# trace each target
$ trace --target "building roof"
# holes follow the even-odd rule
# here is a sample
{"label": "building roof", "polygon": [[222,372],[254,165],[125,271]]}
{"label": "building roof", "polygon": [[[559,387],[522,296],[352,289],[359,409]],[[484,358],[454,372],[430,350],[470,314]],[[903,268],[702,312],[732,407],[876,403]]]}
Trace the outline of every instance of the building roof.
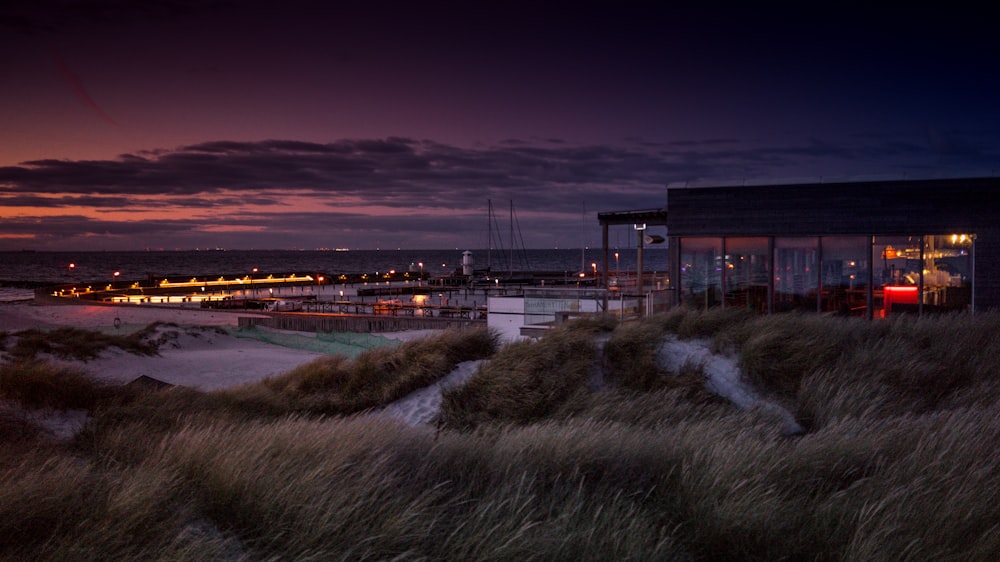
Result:
{"label": "building roof", "polygon": [[659,209],[652,209],[625,211],[618,211],[598,213],[598,219],[601,225],[619,225],[643,223],[649,225],[667,225],[667,213],[666,209],[661,208]]}

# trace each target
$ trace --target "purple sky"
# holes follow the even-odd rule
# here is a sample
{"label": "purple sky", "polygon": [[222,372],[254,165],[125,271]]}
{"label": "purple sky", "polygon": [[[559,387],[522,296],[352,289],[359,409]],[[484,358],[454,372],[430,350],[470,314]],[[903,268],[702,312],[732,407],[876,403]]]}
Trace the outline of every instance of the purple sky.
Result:
{"label": "purple sky", "polygon": [[595,212],[660,207],[669,183],[920,177],[979,176],[1000,173],[1000,71],[992,21],[985,8],[908,8],[904,11],[831,11],[841,6],[808,4],[793,10],[676,9],[671,3],[489,2],[414,2],[34,0],[0,9],[0,249],[282,248],[445,248],[485,246],[487,201],[504,210],[512,200],[528,247],[575,247],[600,243]]}

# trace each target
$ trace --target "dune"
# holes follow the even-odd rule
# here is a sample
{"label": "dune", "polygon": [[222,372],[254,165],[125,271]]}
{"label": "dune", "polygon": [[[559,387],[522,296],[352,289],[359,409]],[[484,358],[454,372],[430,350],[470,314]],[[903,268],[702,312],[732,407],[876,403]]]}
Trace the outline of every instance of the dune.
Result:
{"label": "dune", "polygon": [[[233,312],[195,308],[171,307],[76,305],[40,305],[22,302],[0,305],[0,332],[14,333],[23,330],[68,327],[126,334],[154,323],[160,323],[149,337],[157,343],[158,353],[150,356],[132,354],[117,348],[102,351],[96,359],[80,361],[46,357],[51,362],[78,368],[97,378],[114,383],[127,384],[142,380],[147,384],[181,385],[203,391],[219,390],[251,383],[282,374],[325,355],[321,352],[286,347],[251,338],[236,337],[225,330],[237,326],[239,316],[256,316],[245,311]],[[440,402],[441,387],[455,382],[454,376],[441,384],[427,389],[392,406],[387,413],[412,425],[425,423],[433,417]],[[51,429],[56,434],[73,433],[60,428],[66,425],[78,430],[81,424],[78,413],[37,412],[32,414],[40,424]],[[402,341],[431,335],[434,329],[380,334],[385,337]],[[463,365],[459,376],[468,378],[470,366]]]}

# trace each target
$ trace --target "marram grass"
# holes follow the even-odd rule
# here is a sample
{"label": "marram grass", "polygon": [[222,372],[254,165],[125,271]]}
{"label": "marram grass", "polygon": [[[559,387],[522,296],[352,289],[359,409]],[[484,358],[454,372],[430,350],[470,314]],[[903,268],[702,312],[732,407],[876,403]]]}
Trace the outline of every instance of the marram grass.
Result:
{"label": "marram grass", "polygon": [[[600,350],[601,328],[569,326],[538,341],[451,355],[433,346],[356,361],[336,360],[266,384],[209,394],[178,390],[95,402],[93,423],[75,443],[59,445],[18,423],[21,447],[0,451],[0,559],[462,560],[993,560],[1000,549],[1000,323],[995,315],[955,316],[873,322],[800,315],[764,318],[681,311],[615,329]],[[654,360],[658,343],[666,336],[713,338],[717,350],[736,354],[758,390],[781,398],[807,426],[806,434],[787,437],[764,409],[743,410],[696,393],[697,368],[682,385],[661,381],[679,375],[660,371]],[[370,401],[389,400],[402,380],[422,381],[470,355],[490,358],[465,388],[448,393],[439,428],[413,428],[367,414],[327,413],[335,397],[355,391]],[[608,388],[592,385],[595,361],[613,383]],[[376,390],[357,382],[368,376]]]}

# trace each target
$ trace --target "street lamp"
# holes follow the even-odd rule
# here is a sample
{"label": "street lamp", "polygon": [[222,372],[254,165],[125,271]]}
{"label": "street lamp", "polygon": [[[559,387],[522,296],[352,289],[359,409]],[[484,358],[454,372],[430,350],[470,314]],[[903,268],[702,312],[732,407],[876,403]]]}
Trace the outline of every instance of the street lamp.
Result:
{"label": "street lamp", "polygon": [[113,274],[112,279],[111,288],[114,289],[116,280],[120,275],[120,271],[115,271]]}
{"label": "street lamp", "polygon": [[643,296],[643,273],[644,268],[643,259],[643,248],[646,224],[633,224],[638,237],[637,252],[636,282],[636,286],[638,297],[638,310],[639,316],[642,316]]}

